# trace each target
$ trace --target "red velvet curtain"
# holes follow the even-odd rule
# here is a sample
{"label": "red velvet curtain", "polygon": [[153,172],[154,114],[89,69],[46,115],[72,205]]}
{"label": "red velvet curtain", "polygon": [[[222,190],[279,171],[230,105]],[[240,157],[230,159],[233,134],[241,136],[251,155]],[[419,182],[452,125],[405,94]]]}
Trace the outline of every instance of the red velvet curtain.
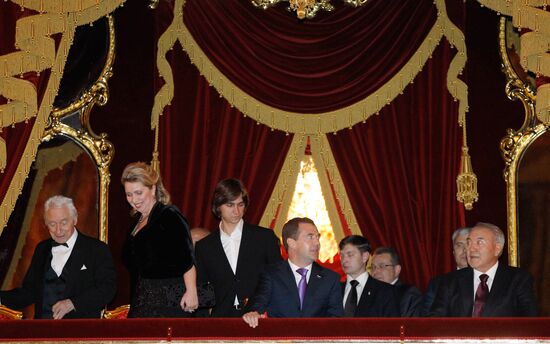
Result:
{"label": "red velvet curtain", "polygon": [[292,135],[287,136],[280,131],[272,131],[267,127],[245,117],[217,93],[198,72],[178,45],[169,53],[174,73],[175,97],[161,118],[159,146],[162,176],[167,188],[171,192],[174,204],[181,208],[190,221],[192,227],[205,227],[211,229],[218,225],[210,210],[211,197],[216,184],[222,179],[235,177],[241,179],[249,191],[250,204],[244,219],[252,223],[258,223],[266,206],[291,143]]}
{"label": "red velvet curtain", "polygon": [[328,136],[340,172],[361,230],[371,242],[372,247],[392,246],[400,253],[403,266],[402,279],[424,287],[430,277],[452,269],[451,235],[454,230],[464,224],[462,207],[456,200],[456,178],[459,168],[462,129],[457,125],[457,113],[458,103],[454,102],[447,90],[445,72],[454,53],[444,40],[412,84],[376,117],[341,133]]}
{"label": "red velvet curtain", "polygon": [[[264,11],[254,8],[248,0],[192,1],[185,3],[184,22],[201,48],[209,58],[234,84],[260,101],[283,110],[306,113],[318,113],[342,108],[363,99],[388,81],[409,59],[426,37],[436,18],[435,4],[428,0],[392,1],[373,0],[357,10],[338,3],[333,13],[319,12],[316,19],[300,21],[280,6]],[[464,222],[462,208],[456,201],[456,182],[462,137],[457,122],[457,104],[452,101],[446,86],[447,69],[454,53],[443,40],[414,82],[378,116],[329,138],[348,195],[362,231],[376,246],[387,245],[395,247],[402,255],[404,266],[404,279],[423,287],[432,275],[451,269],[450,233]],[[175,78],[175,97],[161,121],[160,156],[163,175],[175,201],[191,219],[192,224],[210,227],[214,224],[208,206],[214,185],[222,178],[233,176],[242,178],[251,190],[252,202],[248,220],[255,223],[259,220],[280,170],[292,136],[256,124],[220,98],[177,46],[169,55]],[[165,27],[171,16],[165,15],[164,20],[159,20],[158,27]]]}
{"label": "red velvet curtain", "polygon": [[301,21],[296,19],[295,14],[285,10],[286,3],[264,11],[254,7],[249,0],[204,1],[200,0],[191,0],[186,2],[184,10],[184,23],[202,49],[219,70],[241,89],[264,103],[283,110],[306,113],[320,113],[342,108],[363,99],[393,77],[414,53],[432,27],[436,17],[436,10],[432,0],[415,0],[401,1],[371,0],[363,7],[357,9],[344,5],[339,1],[332,1],[336,8],[333,12],[319,11],[315,19]]}

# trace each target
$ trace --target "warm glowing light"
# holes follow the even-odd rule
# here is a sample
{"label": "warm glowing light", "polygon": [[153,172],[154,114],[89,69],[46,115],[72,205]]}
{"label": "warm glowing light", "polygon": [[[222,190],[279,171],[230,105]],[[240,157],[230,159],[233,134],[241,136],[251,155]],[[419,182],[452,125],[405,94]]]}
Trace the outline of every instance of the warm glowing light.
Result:
{"label": "warm glowing light", "polygon": [[317,171],[311,156],[306,156],[301,163],[300,173],[298,175],[295,191],[291,203],[287,218],[287,220],[296,217],[307,217],[312,219],[315,223],[320,233],[320,238],[321,248],[319,258],[321,262],[330,261],[331,264],[335,255],[338,254],[338,246],[335,237],[330,219],[328,214]]}

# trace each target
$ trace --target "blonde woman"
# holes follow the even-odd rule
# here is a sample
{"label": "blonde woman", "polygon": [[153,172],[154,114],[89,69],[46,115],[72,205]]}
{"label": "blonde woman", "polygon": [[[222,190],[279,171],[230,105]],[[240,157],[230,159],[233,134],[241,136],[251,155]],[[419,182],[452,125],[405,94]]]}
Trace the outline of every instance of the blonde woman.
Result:
{"label": "blonde woman", "polygon": [[127,165],[122,174],[121,182],[124,187],[126,199],[132,208],[131,214],[136,218],[125,248],[125,255],[132,277],[133,291],[129,317],[187,317],[198,308],[198,303],[193,248],[188,223],[179,210],[170,203],[170,197],[163,185],[159,174],[146,163],[138,162]]}

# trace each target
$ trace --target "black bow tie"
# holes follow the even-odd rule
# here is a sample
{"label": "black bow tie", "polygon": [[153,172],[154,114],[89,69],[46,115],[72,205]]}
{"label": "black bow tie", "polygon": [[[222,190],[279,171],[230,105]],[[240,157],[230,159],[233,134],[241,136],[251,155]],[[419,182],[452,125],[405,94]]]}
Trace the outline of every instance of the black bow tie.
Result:
{"label": "black bow tie", "polygon": [[51,246],[54,247],[60,246],[64,246],[68,248],[68,244],[66,243],[60,243],[53,241],[52,242]]}

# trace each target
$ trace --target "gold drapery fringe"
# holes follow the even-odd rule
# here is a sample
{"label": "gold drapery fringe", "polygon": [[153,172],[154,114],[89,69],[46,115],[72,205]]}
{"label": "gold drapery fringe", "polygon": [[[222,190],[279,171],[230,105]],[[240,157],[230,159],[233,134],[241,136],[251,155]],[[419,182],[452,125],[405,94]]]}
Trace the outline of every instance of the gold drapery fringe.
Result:
{"label": "gold drapery fringe", "polygon": [[[0,107],[0,128],[15,124],[37,116],[23,153],[5,196],[0,206],[0,235],[7,222],[34,159],[56,96],[63,73],[68,52],[72,44],[75,30],[77,26],[89,24],[110,13],[123,4],[125,0],[10,0],[24,8],[32,9],[40,13],[19,19],[16,24],[15,46],[19,51],[0,56],[0,94],[10,101]],[[47,68],[51,69],[50,77],[39,108],[36,87],[31,83],[18,77],[27,72],[39,73]],[[5,169],[7,158],[5,141],[0,140],[0,169]],[[58,33],[62,34],[57,53],[55,51],[55,42],[50,36]]]}
{"label": "gold drapery fringe", "polygon": [[[425,63],[441,40],[444,35],[451,45],[455,46],[458,52],[451,62],[447,74],[447,86],[450,93],[459,103],[458,123],[463,129],[463,148],[467,149],[466,136],[466,114],[468,110],[467,85],[458,77],[464,68],[466,60],[466,47],[463,33],[456,27],[448,17],[444,0],[434,0],[438,12],[436,22],[420,46],[412,57],[395,76],[373,93],[361,101],[341,109],[321,114],[307,114],[284,111],[264,104],[240,89],[216,68],[196,42],[184,24],[183,15],[185,0],[175,0],[173,21],[158,40],[157,65],[160,76],[166,82],[155,96],[151,117],[151,128],[156,131],[153,158],[158,160],[158,133],[159,119],[166,105],[170,104],[174,94],[174,82],[171,68],[166,58],[166,53],[179,41],[193,63],[205,78],[231,105],[236,107],[245,115],[273,129],[295,134],[293,144],[307,135],[318,136],[328,133],[333,133],[346,128],[352,129],[355,124],[363,122],[397,97],[422,69]],[[294,159],[291,163],[286,161],[280,176],[280,185],[289,186],[289,176],[281,177],[283,170],[287,173],[294,172],[296,163]],[[275,190],[278,207],[286,203],[280,198],[282,189]],[[272,219],[277,208],[270,207],[264,215]],[[297,159],[290,152],[288,158]],[[357,221],[351,220],[350,224]]]}
{"label": "gold drapery fringe", "polygon": [[160,76],[166,82],[156,95],[151,116],[151,128],[156,128],[165,106],[169,104],[173,98],[174,86],[171,68],[165,56],[178,40],[192,62],[211,85],[233,106],[239,109],[242,113],[271,128],[290,133],[312,134],[331,133],[347,128],[364,121],[398,96],[422,69],[425,63],[439,43],[443,35],[459,50],[450,67],[448,74],[449,80],[448,85],[450,93],[461,102],[461,111],[465,113],[467,109],[467,92],[465,84],[456,77],[465,65],[466,53],[463,34],[448,18],[443,0],[437,0],[438,18],[432,29],[414,55],[394,77],[372,94],[360,101],[344,108],[320,114],[307,114],[285,111],[266,105],[240,89],[218,70],[201,49],[183,23],[183,15],[185,0],[176,0],[173,19],[171,24],[158,40],[157,65]]}

